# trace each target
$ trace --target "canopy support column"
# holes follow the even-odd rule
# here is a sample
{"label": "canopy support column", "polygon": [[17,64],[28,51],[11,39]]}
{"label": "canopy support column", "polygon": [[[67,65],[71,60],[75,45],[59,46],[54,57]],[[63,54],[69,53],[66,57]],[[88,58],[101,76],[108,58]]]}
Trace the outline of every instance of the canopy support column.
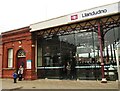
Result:
{"label": "canopy support column", "polygon": [[107,83],[107,81],[104,74],[104,66],[103,53],[103,43],[102,45],[103,41],[102,43],[101,30],[100,23],[98,23],[98,36],[100,48],[101,61],[101,67],[102,79],[101,83]]}

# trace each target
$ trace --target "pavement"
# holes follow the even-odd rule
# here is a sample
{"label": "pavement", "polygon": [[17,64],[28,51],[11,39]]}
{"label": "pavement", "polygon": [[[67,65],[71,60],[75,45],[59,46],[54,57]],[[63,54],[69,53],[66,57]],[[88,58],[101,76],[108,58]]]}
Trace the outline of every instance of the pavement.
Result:
{"label": "pavement", "polygon": [[[109,91],[110,91],[111,88],[111,90],[112,91],[112,89],[114,89],[113,91],[119,91],[115,89],[117,89],[118,89],[119,85],[118,86],[118,81],[107,81],[107,83],[101,83],[101,81],[91,80],[67,80],[51,79],[42,79],[34,80],[30,81],[30,80],[17,81],[17,83],[13,83],[13,79],[0,79],[0,80],[2,83],[2,89],[18,90],[20,89],[109,89]],[[104,90],[106,91],[108,90]]]}

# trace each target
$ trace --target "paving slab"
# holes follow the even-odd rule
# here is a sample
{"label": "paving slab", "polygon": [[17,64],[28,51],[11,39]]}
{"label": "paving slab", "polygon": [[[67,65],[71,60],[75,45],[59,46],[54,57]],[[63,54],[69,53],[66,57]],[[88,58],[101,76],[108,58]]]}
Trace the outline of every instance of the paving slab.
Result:
{"label": "paving slab", "polygon": [[118,82],[116,81],[109,81],[106,83],[101,83],[101,81],[89,80],[65,80],[49,79],[41,79],[29,81],[28,80],[18,81],[16,82],[18,83],[13,83],[13,80],[11,79],[2,79],[2,89],[9,89],[13,90],[26,89],[112,89],[110,90],[114,89],[118,89],[119,85],[118,87]]}

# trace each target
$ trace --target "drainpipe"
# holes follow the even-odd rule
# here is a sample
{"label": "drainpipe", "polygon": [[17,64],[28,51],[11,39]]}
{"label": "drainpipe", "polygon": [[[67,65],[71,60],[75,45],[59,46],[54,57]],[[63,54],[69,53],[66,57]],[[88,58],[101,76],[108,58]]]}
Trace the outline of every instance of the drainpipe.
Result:
{"label": "drainpipe", "polygon": [[102,43],[101,30],[100,23],[98,23],[98,36],[100,48],[101,61],[101,68],[102,78],[101,83],[107,83],[107,81],[104,74],[104,67],[103,54],[103,50]]}

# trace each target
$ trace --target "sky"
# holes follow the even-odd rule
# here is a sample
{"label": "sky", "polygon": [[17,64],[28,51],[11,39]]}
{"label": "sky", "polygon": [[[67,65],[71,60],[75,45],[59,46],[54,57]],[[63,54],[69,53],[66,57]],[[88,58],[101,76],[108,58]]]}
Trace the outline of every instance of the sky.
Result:
{"label": "sky", "polygon": [[0,0],[0,33],[3,32],[9,31],[15,29],[16,29],[28,26],[31,24],[33,24],[42,21],[57,17],[72,13],[88,9],[93,8],[99,6],[108,4],[120,1],[120,0]]}

